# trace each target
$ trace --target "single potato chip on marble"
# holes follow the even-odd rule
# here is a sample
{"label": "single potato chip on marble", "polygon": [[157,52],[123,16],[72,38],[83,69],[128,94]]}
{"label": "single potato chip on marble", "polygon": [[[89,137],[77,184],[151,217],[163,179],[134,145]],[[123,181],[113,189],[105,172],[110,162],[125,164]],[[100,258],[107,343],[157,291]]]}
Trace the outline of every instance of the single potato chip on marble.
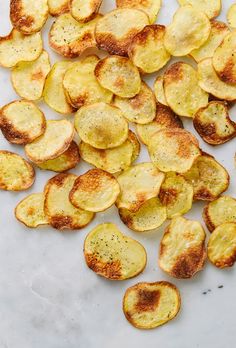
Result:
{"label": "single potato chip on marble", "polygon": [[97,14],[102,3],[102,0],[70,0],[70,12],[71,14],[77,21],[85,23],[93,19]]}
{"label": "single potato chip on marble", "polygon": [[157,16],[161,8],[162,2],[162,0],[144,0],[146,1],[140,0],[116,0],[116,4],[117,8],[129,8],[138,9],[143,11],[148,15],[150,23],[152,24],[155,23]]}
{"label": "single potato chip on marble", "polygon": [[190,5],[197,9],[198,10],[203,12],[211,19],[216,17],[220,14],[221,10],[221,0],[178,0],[178,1],[181,6]]}
{"label": "single potato chip on marble", "polygon": [[154,92],[157,102],[163,105],[168,106],[168,104],[165,96],[164,89],[164,76],[162,75],[156,78],[154,85]]}
{"label": "single potato chip on marble", "polygon": [[70,0],[48,0],[49,12],[51,16],[55,16],[55,17],[59,16],[64,13],[69,12],[70,8]]}
{"label": "single potato chip on marble", "polygon": [[227,20],[230,27],[234,29],[236,28],[236,3],[235,3],[231,5],[227,12]]}

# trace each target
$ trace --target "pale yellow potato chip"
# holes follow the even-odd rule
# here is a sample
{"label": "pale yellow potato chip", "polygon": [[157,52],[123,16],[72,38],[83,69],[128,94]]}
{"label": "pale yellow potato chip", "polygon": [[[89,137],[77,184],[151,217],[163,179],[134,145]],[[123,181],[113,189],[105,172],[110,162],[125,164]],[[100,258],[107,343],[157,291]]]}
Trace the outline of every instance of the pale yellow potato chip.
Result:
{"label": "pale yellow potato chip", "polygon": [[97,14],[102,3],[102,0],[70,0],[70,10],[71,14],[77,21],[85,23],[93,19],[96,15]]}
{"label": "pale yellow potato chip", "polygon": [[236,28],[236,3],[235,3],[231,5],[227,12],[227,20],[230,27],[234,29]]}
{"label": "pale yellow potato chip", "polygon": [[131,143],[133,147],[133,151],[132,155],[131,160],[132,163],[136,161],[140,155],[141,147],[140,143],[135,133],[130,130],[129,131],[128,138],[127,140]]}
{"label": "pale yellow potato chip", "polygon": [[164,84],[164,76],[162,75],[163,76],[158,76],[155,81],[154,86],[154,92],[157,102],[163,105],[168,106],[168,104],[165,96],[163,82]]}
{"label": "pale yellow potato chip", "polygon": [[58,16],[64,13],[69,12],[70,8],[70,0],[48,0],[49,12],[51,16]]}
{"label": "pale yellow potato chip", "polygon": [[190,5],[197,9],[198,10],[203,12],[211,19],[216,17],[220,14],[221,8],[221,0],[178,0],[178,1],[181,6]]}
{"label": "pale yellow potato chip", "polygon": [[129,8],[138,9],[144,11],[148,16],[151,24],[155,23],[157,16],[161,8],[162,2],[162,0],[144,0],[146,1],[140,0],[116,0],[117,9],[118,8]]}

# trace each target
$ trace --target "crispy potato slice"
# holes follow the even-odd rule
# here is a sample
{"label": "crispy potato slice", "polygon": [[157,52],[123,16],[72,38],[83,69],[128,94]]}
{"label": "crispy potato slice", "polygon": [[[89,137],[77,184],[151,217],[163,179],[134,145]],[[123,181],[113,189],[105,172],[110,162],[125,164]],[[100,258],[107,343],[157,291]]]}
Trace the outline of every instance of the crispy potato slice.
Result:
{"label": "crispy potato slice", "polygon": [[96,15],[97,14],[102,3],[102,0],[70,0],[70,10],[71,14],[77,21],[85,23],[93,19]]}
{"label": "crispy potato slice", "polygon": [[185,179],[191,184],[193,185],[194,193],[194,200],[202,200],[211,201],[217,198],[221,194],[226,191],[229,185],[230,178],[228,173],[225,168],[216,161],[211,155],[205,153],[198,157],[195,161],[193,165],[189,171],[184,174]]}
{"label": "crispy potato slice", "polygon": [[201,271],[205,263],[206,257],[206,250],[205,243],[206,235],[202,226],[198,221],[188,220],[182,217],[177,217],[172,220],[170,224],[166,229],[160,244],[159,259],[159,265],[161,269],[170,275],[176,278],[184,279],[193,277],[198,271]]}
{"label": "crispy potato slice", "polygon": [[117,9],[118,8],[129,8],[138,9],[143,11],[148,15],[150,23],[152,24],[155,23],[156,20],[162,4],[162,0],[144,0],[146,1],[140,0],[116,0]]}
{"label": "crispy potato slice", "polygon": [[178,1],[181,6],[190,5],[199,10],[203,12],[211,19],[216,17],[220,14],[221,10],[221,0],[178,0]]}
{"label": "crispy potato slice", "polygon": [[188,171],[192,167],[193,163],[201,154],[196,140],[191,133],[179,128],[171,128],[165,129],[159,131],[153,135],[148,143],[148,148],[150,157],[155,166],[160,170],[164,172],[174,171],[178,173],[183,173]]}
{"label": "crispy potato slice", "polygon": [[10,191],[18,191],[25,190],[32,186],[34,182],[35,178],[35,173],[34,169],[30,163],[29,163],[23,158],[17,154],[8,151],[0,150],[0,189]]}
{"label": "crispy potato slice", "polygon": [[46,126],[46,120],[44,115],[40,109],[36,105],[29,101],[23,100],[19,100],[10,103],[6,105],[1,109],[0,114],[0,128],[5,138],[10,142],[16,144],[26,144],[31,142],[40,136],[45,132]]}
{"label": "crispy potato slice", "polygon": [[65,57],[70,58],[75,58],[81,55],[87,48],[91,48],[96,47],[96,43],[94,33],[95,26],[98,21],[101,17],[101,15],[97,15],[94,19],[87,23],[81,23],[77,21],[72,17],[70,13],[65,13],[57,17],[50,30],[49,35],[49,43],[52,49],[53,49],[59,54]]}
{"label": "crispy potato slice", "polygon": [[176,317],[180,309],[181,303],[180,293],[174,284],[164,281],[159,282],[151,283],[139,283],[127,289],[124,296],[123,303],[123,310],[127,320],[135,327],[141,329],[151,329],[165,324]]}
{"label": "crispy potato slice", "polygon": [[50,107],[57,112],[63,114],[69,114],[76,110],[72,107],[67,101],[63,86],[63,81],[66,71],[71,67],[73,63],[68,61],[61,61],[54,64],[50,72],[47,77],[44,88],[43,94],[44,100],[47,104]]}
{"label": "crispy potato slice", "polygon": [[84,106],[76,113],[75,118],[75,128],[79,135],[82,140],[88,144],[96,148],[101,149],[107,149],[116,147],[124,143],[128,136],[128,124],[124,117],[122,113],[117,107],[108,104],[102,103],[91,104],[93,105]]}
{"label": "crispy potato slice", "polygon": [[95,71],[95,75],[98,81],[102,87],[109,90],[116,95],[123,98],[132,98],[140,92],[141,86],[141,80],[140,75],[138,70],[128,58],[117,56],[109,56],[99,61],[96,66]]}
{"label": "crispy potato slice", "polygon": [[21,222],[28,227],[33,228],[35,228],[41,225],[47,225],[48,221],[45,215],[44,210],[44,200],[45,198],[44,193],[35,193],[28,196],[18,203],[18,204],[15,209],[15,217]]}
{"label": "crispy potato slice", "polygon": [[220,268],[232,267],[236,260],[236,223],[232,223],[228,222],[229,223],[224,223],[217,227],[212,233],[209,239],[207,249],[209,261],[212,263],[217,267]]}
{"label": "crispy potato slice", "polygon": [[114,105],[121,109],[125,118],[130,122],[134,122],[138,124],[145,124],[151,122],[155,118],[156,112],[156,102],[155,97],[150,87],[146,83],[142,82],[140,91],[135,97],[131,98],[123,98],[116,96],[114,100]]}
{"label": "crispy potato slice", "polygon": [[74,130],[73,126],[69,121],[65,120],[47,120],[45,133],[40,137],[35,140],[31,143],[25,146],[25,151],[28,158],[32,161],[36,163],[41,163],[46,161],[50,159],[55,159],[67,150],[71,143],[73,139],[74,135]]}
{"label": "crispy potato slice", "polygon": [[230,27],[234,29],[236,28],[236,3],[235,3],[231,5],[227,12],[227,20]]}
{"label": "crispy potato slice", "polygon": [[120,194],[116,202],[117,209],[125,208],[132,212],[137,212],[144,203],[150,199],[157,196],[159,192],[160,188],[165,176],[164,173],[160,172],[152,163],[140,163],[133,166],[126,170],[117,177],[118,182],[120,186],[121,190]]}
{"label": "crispy potato slice", "polygon": [[127,140],[131,143],[133,147],[133,151],[132,155],[131,160],[132,163],[136,161],[138,158],[141,150],[141,146],[135,133],[130,130],[129,131],[128,138]]}
{"label": "crispy potato slice", "polygon": [[193,186],[185,180],[185,179],[182,175],[172,172],[166,174],[164,182],[163,182],[160,190],[159,197],[163,205],[165,205],[167,210],[167,218],[171,219],[184,214],[188,212],[192,208],[193,196]]}
{"label": "crispy potato slice", "polygon": [[103,88],[98,82],[95,76],[94,71],[96,66],[99,61],[99,57],[92,55],[88,56],[81,61],[74,63],[71,68],[66,71],[63,81],[63,86],[68,100],[73,107],[78,108],[82,106],[100,102],[111,103],[113,95],[109,90]]}
{"label": "crispy potato slice", "polygon": [[105,223],[96,226],[86,237],[84,245],[84,253],[86,262],[89,268],[99,275],[112,280],[125,280],[136,276],[142,272],[146,266],[147,255],[143,246],[135,240],[122,234],[115,224],[109,223]]}
{"label": "crispy potato slice", "polygon": [[59,16],[64,13],[69,12],[70,8],[70,0],[48,0],[49,12],[51,16]]}
{"label": "crispy potato slice", "polygon": [[45,197],[44,210],[47,217],[50,225],[58,230],[71,229],[71,230],[80,229],[86,226],[91,222],[94,217],[94,213],[83,210],[77,208],[72,205],[69,199],[69,194],[77,178],[75,175],[67,173],[62,173],[57,175],[49,180],[45,187]]}
{"label": "crispy potato slice", "polygon": [[53,171],[58,172],[63,172],[67,171],[76,167],[80,160],[79,149],[77,144],[73,141],[72,142],[67,150],[59,156],[57,158],[45,161],[46,162],[38,163],[37,165],[40,169]]}
{"label": "crispy potato slice", "polygon": [[123,208],[119,209],[119,214],[121,219],[128,228],[134,231],[139,232],[143,232],[155,229],[159,227],[164,223],[167,218],[167,213],[166,208],[160,201],[157,197],[155,197],[145,202],[137,212],[131,212],[127,209]]}
{"label": "crispy potato slice", "polygon": [[95,29],[95,37],[97,44],[98,48],[106,50],[110,54],[116,54],[122,56],[127,56],[129,46],[132,40],[137,33],[143,29],[146,25],[150,24],[148,16],[144,12],[140,10],[134,9],[126,9],[116,9],[108,13],[102,18],[98,22]]}
{"label": "crispy potato slice", "polygon": [[24,61],[26,62],[33,61],[39,57],[43,49],[43,45],[42,38],[40,33],[36,33],[31,35],[26,36],[15,29],[13,29],[10,34],[4,37],[0,37],[0,65],[4,67],[9,68],[16,66],[19,62]]}
{"label": "crispy potato slice", "polygon": [[222,224],[230,222],[236,223],[236,199],[232,197],[228,196],[223,196],[209,203],[204,207],[203,214],[203,218],[206,225],[209,231],[212,232],[214,229]]}
{"label": "crispy potato slice", "polygon": [[154,92],[157,102],[163,105],[168,106],[168,104],[165,96],[164,89],[164,76],[162,75],[163,76],[158,76],[155,81],[154,86]]}
{"label": "crispy potato slice", "polygon": [[39,57],[35,61],[29,62],[20,62],[12,69],[11,76],[12,83],[14,88],[16,92],[19,96],[28,100],[34,100],[32,101],[38,100],[42,97],[43,91],[44,86],[46,78],[50,70],[50,65],[49,56],[47,52],[43,51]]}
{"label": "crispy potato slice", "polygon": [[164,75],[164,90],[166,99],[168,104],[175,113],[181,116],[190,117],[194,117],[194,115],[198,109],[207,105],[209,96],[206,92],[199,87],[198,82],[198,78],[197,71],[193,67],[188,64],[182,62],[178,62],[171,65],[166,71]]}
{"label": "crispy potato slice", "polygon": [[194,117],[193,123],[195,128],[204,141],[212,145],[222,144],[228,141],[236,136],[236,125],[229,117],[228,108],[224,102],[216,101],[212,101],[205,107],[198,110]]}

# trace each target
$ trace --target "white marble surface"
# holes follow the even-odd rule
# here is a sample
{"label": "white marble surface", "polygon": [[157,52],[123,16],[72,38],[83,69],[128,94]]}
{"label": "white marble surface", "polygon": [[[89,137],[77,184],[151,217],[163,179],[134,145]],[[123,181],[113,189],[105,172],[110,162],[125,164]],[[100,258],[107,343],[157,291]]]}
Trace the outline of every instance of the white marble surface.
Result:
{"label": "white marble surface", "polygon": [[[138,348],[145,346],[149,348],[159,347],[172,348],[211,348],[234,347],[236,337],[235,322],[236,300],[235,302],[236,276],[235,269],[219,270],[207,263],[205,270],[191,280],[177,281],[166,276],[157,266],[157,257],[159,242],[164,228],[149,233],[137,234],[129,230],[119,221],[115,207],[98,216],[89,227],[81,231],[70,233],[61,233],[49,227],[32,230],[28,229],[14,219],[14,208],[18,201],[29,193],[41,191],[47,179],[53,176],[53,172],[41,172],[37,170],[36,184],[26,193],[0,192],[0,348],[126,348],[134,346]],[[124,232],[142,242],[148,252],[148,263],[145,272],[132,280],[121,282],[111,282],[97,276],[86,267],[83,256],[83,242],[87,232],[97,224],[107,221],[116,222]],[[139,331],[131,326],[124,317],[122,310],[122,298],[126,288],[140,281],[155,281],[164,279],[172,281],[179,287],[182,297],[182,308],[178,317],[167,325],[151,331]],[[236,146],[235,140],[216,148],[209,147],[200,140],[203,149],[213,154],[229,170],[232,180],[228,193],[236,196],[235,173],[233,158]],[[0,68],[0,102],[1,106],[17,98],[9,79],[9,71]],[[8,14],[9,0],[0,0],[0,35],[6,35],[10,29]],[[164,5],[161,11],[158,22],[164,24],[168,24],[177,6],[177,0],[163,0]],[[0,148],[24,154],[22,147],[9,145],[0,134]],[[201,220],[201,212],[204,204],[196,204],[187,217]],[[62,117],[40,103],[48,119]],[[48,49],[47,32],[53,20],[49,19],[44,29],[44,46]],[[220,18],[225,20],[226,10],[233,1],[223,0],[223,11]],[[115,1],[105,0],[102,10],[113,9]],[[88,167],[84,164],[73,170],[77,174],[84,172]],[[150,160],[144,149],[139,161]],[[49,49],[52,62],[61,59]],[[229,112],[236,122],[236,107]],[[185,127],[192,129],[191,120],[185,120]],[[205,295],[201,294],[208,289],[212,290]],[[153,83],[154,76],[148,80]],[[217,287],[223,285],[222,290]]]}

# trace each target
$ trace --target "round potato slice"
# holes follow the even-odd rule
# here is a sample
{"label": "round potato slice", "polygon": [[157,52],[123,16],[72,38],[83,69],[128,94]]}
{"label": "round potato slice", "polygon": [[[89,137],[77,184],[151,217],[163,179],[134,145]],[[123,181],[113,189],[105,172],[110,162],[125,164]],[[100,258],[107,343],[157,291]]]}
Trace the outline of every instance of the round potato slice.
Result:
{"label": "round potato slice", "polygon": [[35,228],[41,225],[47,225],[48,221],[45,215],[44,210],[44,201],[45,197],[43,193],[35,193],[30,195],[25,198],[20,202],[18,204],[15,209],[15,215],[17,219],[18,220],[28,227],[33,228]]}
{"label": "round potato slice", "polygon": [[207,249],[209,261],[214,264],[216,267],[221,268],[232,267],[236,260],[236,223],[232,223],[228,222],[229,223],[224,223],[219,226],[214,230],[209,239]]}
{"label": "round potato slice", "polygon": [[105,210],[112,206],[115,202],[120,192],[120,188],[118,183],[115,177],[111,174],[104,171],[100,169],[92,169],[77,178],[71,191],[69,197],[72,204],[76,207],[85,210],[93,212],[100,212]]}
{"label": "round potato slice", "polygon": [[134,122],[138,124],[145,124],[151,122],[155,118],[156,112],[156,102],[155,97],[150,87],[146,83],[142,82],[140,91],[135,97],[131,98],[123,98],[116,96],[114,100],[114,105],[121,109],[125,118],[130,122]]}
{"label": "round potato slice", "polygon": [[147,25],[150,24],[148,16],[143,11],[135,9],[130,9],[127,8],[123,9],[116,9],[108,13],[102,18],[98,22],[95,29],[95,36],[98,48],[106,50],[110,54],[116,54],[122,56],[127,56],[129,46],[134,36],[140,31]]}
{"label": "round potato slice", "polygon": [[10,191],[20,191],[25,190],[32,186],[34,182],[35,178],[35,173],[34,169],[30,163],[29,163],[23,158],[17,154],[7,151],[0,150],[0,189]]}
{"label": "round potato slice", "polygon": [[70,10],[71,14],[77,21],[85,23],[91,20],[95,17],[98,12],[102,2],[102,0],[70,0]]}
{"label": "round potato slice", "polygon": [[166,229],[160,245],[159,260],[159,265],[161,269],[170,275],[176,278],[184,279],[193,277],[198,271],[201,271],[205,263],[206,257],[206,252],[205,243],[206,235],[204,230],[200,223],[197,221],[188,220],[182,217],[177,217],[172,220],[170,224]]}
{"label": "round potato slice", "polygon": [[46,126],[46,120],[44,115],[40,109],[36,105],[29,101],[23,100],[18,100],[20,101],[15,101],[8,104],[3,107],[0,112],[0,128],[5,138],[10,142],[14,144],[26,144],[31,142],[40,136],[45,132]]}
{"label": "round potato slice", "polygon": [[194,117],[194,115],[198,109],[207,105],[209,96],[206,92],[199,87],[198,82],[198,78],[197,71],[193,67],[188,64],[182,62],[178,62],[171,65],[166,71],[164,75],[164,90],[166,99],[168,104],[175,113],[181,116],[190,117]]}
{"label": "round potato slice", "polygon": [[64,13],[69,12],[70,8],[70,0],[48,0],[49,12],[51,16],[59,16]]}
{"label": "round potato slice", "polygon": [[216,200],[209,203],[208,204],[208,205],[204,207],[203,214],[203,218],[206,225],[209,231],[212,232],[214,229],[222,224],[230,222],[236,223],[236,199],[232,197],[228,196],[222,196]]}
{"label": "round potato slice", "polygon": [[159,282],[151,283],[139,283],[127,289],[124,296],[123,303],[123,310],[127,320],[135,327],[141,329],[151,329],[165,324],[176,317],[180,309],[181,303],[180,293],[174,284],[164,281]]}
{"label": "round potato slice", "polygon": [[221,8],[221,0],[178,0],[178,1],[181,6],[190,5],[199,10],[203,12],[211,19],[216,17],[220,14]]}
{"label": "round potato slice", "polygon": [[152,163],[140,163],[131,167],[118,176],[117,179],[120,186],[121,192],[116,202],[117,209],[125,208],[132,212],[137,212],[144,203],[150,199],[157,196],[159,192],[162,183],[164,179],[165,175],[156,168],[154,166]]}
{"label": "round potato slice", "polygon": [[193,164],[195,159],[201,155],[201,153],[196,140],[191,133],[179,128],[171,128],[165,129],[159,131],[153,135],[148,143],[148,148],[150,157],[155,166],[160,170],[164,172],[174,171],[178,173],[182,173],[186,172],[191,168]]}
{"label": "round potato slice", "polygon": [[228,141],[236,136],[236,125],[229,117],[228,108],[224,102],[216,101],[212,101],[205,107],[198,110],[194,117],[193,123],[195,128],[204,141],[212,145],[217,145],[222,144]]}
{"label": "round potato slice", "polygon": [[117,8],[129,8],[138,9],[143,11],[148,15],[150,23],[152,24],[155,23],[157,16],[160,10],[162,4],[162,0],[144,0],[146,1],[140,0],[116,0],[116,4]]}
{"label": "round potato slice", "polygon": [[147,256],[144,248],[140,243],[133,239],[122,234],[114,224],[110,223],[105,223],[97,226],[87,235],[84,245],[84,253],[86,262],[89,268],[99,275],[112,280],[125,280],[137,276],[145,269]]}
{"label": "round potato slice", "polygon": [[141,86],[141,80],[140,75],[138,70],[128,58],[117,56],[109,56],[99,61],[96,66],[95,71],[95,75],[98,81],[102,87],[109,90],[116,95],[123,98],[132,98],[140,92]]}
{"label": "round potato slice", "polygon": [[113,95],[109,90],[103,88],[98,82],[94,74],[94,70],[99,60],[98,56],[93,55],[85,58],[82,61],[74,63],[73,66],[66,71],[63,81],[63,86],[68,100],[73,107],[78,108],[82,106],[100,102],[111,103]]}
{"label": "round potato slice", "polygon": [[168,106],[168,104],[165,96],[164,89],[164,76],[158,76],[155,81],[154,86],[154,92],[157,102],[163,105]]}
{"label": "round potato slice", "polygon": [[28,158],[33,162],[37,163],[41,163],[47,161],[47,160],[56,158],[66,151],[70,145],[73,139],[74,135],[74,130],[73,126],[69,121],[65,120],[47,120],[45,133],[40,137],[35,140],[31,143],[25,146],[25,151]]}
{"label": "round potato slice", "polygon": [[236,3],[235,3],[231,5],[227,12],[227,20],[230,27],[234,29],[236,28]]}
{"label": "round potato slice", "polygon": [[84,106],[76,113],[75,118],[75,128],[79,135],[82,140],[83,141],[92,146],[99,149],[107,149],[116,147],[124,143],[128,136],[128,124],[123,115],[121,111],[116,107],[108,104],[102,103],[96,103],[88,106]]}
{"label": "round potato slice", "polygon": [[80,229],[86,226],[91,222],[94,217],[94,213],[83,210],[77,208],[72,205],[69,199],[69,194],[77,178],[75,175],[67,173],[62,173],[57,175],[49,180],[45,187],[45,197],[44,210],[48,220],[49,224],[53,227],[59,230],[69,229],[73,230]]}

